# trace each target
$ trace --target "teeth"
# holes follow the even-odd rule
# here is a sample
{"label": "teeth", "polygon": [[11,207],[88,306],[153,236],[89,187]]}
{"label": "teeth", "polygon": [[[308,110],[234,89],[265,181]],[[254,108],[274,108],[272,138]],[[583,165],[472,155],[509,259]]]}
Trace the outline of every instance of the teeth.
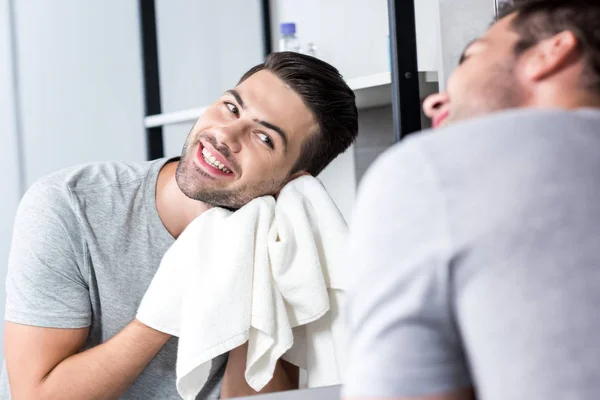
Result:
{"label": "teeth", "polygon": [[224,166],[223,164],[216,160],[216,158],[209,153],[206,149],[207,148],[203,148],[202,153],[206,162],[210,165],[227,173],[233,173],[229,169]]}

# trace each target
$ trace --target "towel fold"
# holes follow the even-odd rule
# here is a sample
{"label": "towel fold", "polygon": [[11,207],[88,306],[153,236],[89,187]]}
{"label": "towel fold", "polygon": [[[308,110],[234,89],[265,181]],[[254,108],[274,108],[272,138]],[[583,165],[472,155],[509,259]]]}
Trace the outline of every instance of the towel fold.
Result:
{"label": "towel fold", "polygon": [[207,211],[190,224],[164,256],[158,271],[141,303],[137,317],[142,322],[156,329],[179,337],[177,368],[177,388],[183,399],[194,399],[207,380],[212,359],[249,341],[245,377],[251,387],[258,392],[270,381],[279,357],[306,370],[309,387],[341,384],[345,359],[345,334],[341,312],[343,297],[340,257],[346,243],[347,225],[338,209],[322,185],[315,177],[303,176],[287,184],[281,191],[277,200],[270,196],[255,199],[235,212],[217,208]]}

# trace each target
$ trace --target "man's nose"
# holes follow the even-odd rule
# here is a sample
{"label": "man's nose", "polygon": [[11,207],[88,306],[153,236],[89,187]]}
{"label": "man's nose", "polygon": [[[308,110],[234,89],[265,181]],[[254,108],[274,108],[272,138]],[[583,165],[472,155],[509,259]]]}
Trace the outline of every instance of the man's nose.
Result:
{"label": "man's nose", "polygon": [[236,121],[220,126],[215,129],[215,137],[218,142],[228,147],[232,153],[236,153],[240,151],[242,147],[242,143],[246,132],[248,132],[249,127],[248,124],[241,120],[236,120]]}
{"label": "man's nose", "polygon": [[436,93],[429,96],[424,100],[423,107],[424,114],[431,119],[435,114],[436,112],[445,106],[449,103],[449,97],[445,91],[440,93]]}

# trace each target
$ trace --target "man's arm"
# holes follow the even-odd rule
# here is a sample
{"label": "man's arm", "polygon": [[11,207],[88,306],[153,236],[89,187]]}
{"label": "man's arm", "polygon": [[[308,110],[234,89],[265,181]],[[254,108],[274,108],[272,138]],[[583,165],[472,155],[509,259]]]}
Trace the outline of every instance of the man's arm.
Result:
{"label": "man's arm", "polygon": [[85,342],[88,332],[88,328],[76,329],[58,329],[34,327],[7,322],[5,328],[5,356],[12,398],[16,400],[25,399],[29,400],[42,399],[46,400],[59,399],[119,399],[169,339],[169,335],[154,330],[135,320],[108,341],[78,354]]}
{"label": "man's arm", "polygon": [[151,329],[138,322],[133,322],[104,344],[82,352],[92,319],[89,288],[90,267],[85,250],[86,246],[80,222],[75,213],[69,190],[62,182],[46,177],[33,185],[22,198],[16,214],[6,280],[5,349],[6,365],[13,399],[104,399],[119,398],[170,337]]}
{"label": "man's arm", "polygon": [[221,392],[221,398],[224,399],[267,393],[298,389],[299,385],[299,368],[283,360],[279,360],[276,366],[272,380],[259,392],[254,391],[246,382],[245,375],[247,351],[248,348],[247,343],[230,352],[223,380]]}

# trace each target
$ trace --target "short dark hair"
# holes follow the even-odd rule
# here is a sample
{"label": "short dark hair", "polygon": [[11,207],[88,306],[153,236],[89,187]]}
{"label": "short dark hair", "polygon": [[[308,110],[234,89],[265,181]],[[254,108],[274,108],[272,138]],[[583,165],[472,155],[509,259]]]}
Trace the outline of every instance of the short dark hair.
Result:
{"label": "short dark hair", "polygon": [[299,159],[292,169],[291,174],[304,170],[316,176],[335,158],[346,150],[354,141],[358,133],[358,115],[354,92],[350,89],[337,69],[318,58],[294,52],[275,52],[266,57],[265,62],[254,67],[242,76],[240,83],[261,70],[269,70],[286,83],[293,90],[300,95],[304,103],[313,114],[319,124],[319,131],[304,142]]}
{"label": "short dark hair", "polygon": [[600,1],[596,0],[515,0],[511,3],[503,3],[499,10],[499,19],[516,12],[516,16],[512,23],[514,30],[520,35],[520,39],[515,48],[516,54],[519,55],[542,40],[564,31],[570,31],[577,37],[579,49],[584,59],[586,66],[582,79],[582,86],[600,95]]}

